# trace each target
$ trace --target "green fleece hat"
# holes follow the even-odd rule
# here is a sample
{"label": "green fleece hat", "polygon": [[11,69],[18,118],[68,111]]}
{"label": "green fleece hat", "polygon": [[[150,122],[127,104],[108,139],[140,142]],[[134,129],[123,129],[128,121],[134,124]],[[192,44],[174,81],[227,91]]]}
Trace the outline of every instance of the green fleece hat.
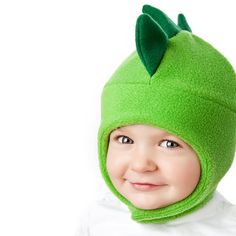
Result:
{"label": "green fleece hat", "polygon": [[[217,50],[204,40],[193,34],[183,14],[178,15],[178,26],[163,12],[149,5],[143,5],[142,13],[138,18],[136,24],[136,50],[129,55],[117,69],[104,86],[101,98],[101,122],[98,133],[98,145],[99,163],[102,175],[108,187],[130,210],[132,219],[141,223],[164,223],[195,211],[205,205],[213,196],[219,182],[231,166],[235,154],[236,134],[236,77],[234,69],[225,57]],[[106,166],[106,159],[110,133],[118,127],[134,124],[145,124],[163,129],[179,137],[191,146],[198,155],[201,166],[201,175],[198,183],[194,191],[184,199],[173,204],[161,208],[148,210],[138,208],[116,190],[109,177]]]}

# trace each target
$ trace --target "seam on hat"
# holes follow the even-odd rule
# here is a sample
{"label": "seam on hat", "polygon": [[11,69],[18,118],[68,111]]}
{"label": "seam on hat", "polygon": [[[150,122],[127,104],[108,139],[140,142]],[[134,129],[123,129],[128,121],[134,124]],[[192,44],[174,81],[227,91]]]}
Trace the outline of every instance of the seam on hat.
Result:
{"label": "seam on hat", "polygon": [[[233,109],[226,104],[223,103],[216,100],[217,99],[206,97],[207,96],[202,96],[196,92],[192,90],[187,89],[183,86],[179,86],[179,88],[183,89],[184,91],[190,93],[188,94],[194,95],[198,97],[206,100],[209,101],[216,103],[221,106],[222,106],[227,109],[234,113],[236,113],[236,110]],[[131,85],[135,85],[137,84],[145,86],[151,86],[151,84],[147,83],[131,83],[127,82],[129,83],[123,83],[107,84],[108,85],[104,86],[104,89],[108,87],[114,86],[127,85],[127,84]],[[165,84],[165,86],[171,89],[171,87],[168,87],[168,84]]]}

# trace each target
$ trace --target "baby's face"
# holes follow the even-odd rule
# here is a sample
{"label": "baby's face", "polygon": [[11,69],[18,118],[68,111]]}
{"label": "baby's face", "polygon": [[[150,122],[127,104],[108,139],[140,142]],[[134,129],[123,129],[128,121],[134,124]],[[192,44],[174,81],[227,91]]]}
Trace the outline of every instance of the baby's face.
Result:
{"label": "baby's face", "polygon": [[[179,201],[192,193],[198,183],[200,176],[200,163],[197,155],[193,149],[186,143],[177,137],[161,129],[146,125],[138,124],[121,127],[113,131],[110,135],[107,157],[107,167],[108,173],[113,184],[118,191],[135,206],[142,209],[154,209],[163,207]],[[148,183],[160,186],[133,184],[131,183]]]}

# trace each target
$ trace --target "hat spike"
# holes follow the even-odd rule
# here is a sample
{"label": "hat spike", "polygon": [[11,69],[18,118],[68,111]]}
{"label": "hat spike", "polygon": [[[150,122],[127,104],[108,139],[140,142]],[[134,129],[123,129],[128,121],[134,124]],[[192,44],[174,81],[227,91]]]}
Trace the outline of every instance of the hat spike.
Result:
{"label": "hat spike", "polygon": [[140,58],[146,69],[150,75],[151,76],[155,73],[157,69],[166,50],[168,42],[168,37],[164,31],[158,23],[153,20],[150,16],[146,14],[141,14],[138,18],[136,22],[135,37],[137,51]]}

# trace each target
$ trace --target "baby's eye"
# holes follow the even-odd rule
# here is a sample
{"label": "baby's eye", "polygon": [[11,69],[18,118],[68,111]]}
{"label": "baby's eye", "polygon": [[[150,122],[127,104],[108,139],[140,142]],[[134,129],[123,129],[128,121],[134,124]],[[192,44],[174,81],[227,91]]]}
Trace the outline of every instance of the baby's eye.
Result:
{"label": "baby's eye", "polygon": [[[114,137],[116,138],[114,139],[119,141],[120,139],[120,143],[125,144],[131,144],[133,143],[133,139],[132,141],[129,137],[122,135],[118,135],[120,136]],[[179,147],[180,145],[178,143],[171,140],[169,140],[165,139],[167,140],[162,140],[161,143],[164,143],[165,142],[167,147],[169,148],[170,146],[170,148]]]}
{"label": "baby's eye", "polygon": [[[129,142],[130,140],[132,144],[133,142],[129,137],[122,135],[118,136],[114,139],[121,140],[121,143],[127,144],[127,141],[126,143],[127,139]],[[124,142],[123,143],[123,141],[124,141]],[[129,144],[129,143],[128,142],[128,144]]]}
{"label": "baby's eye", "polygon": [[166,146],[168,147],[175,148],[173,147],[177,147],[181,146],[177,143],[171,140],[162,140],[161,143],[166,142]]}

